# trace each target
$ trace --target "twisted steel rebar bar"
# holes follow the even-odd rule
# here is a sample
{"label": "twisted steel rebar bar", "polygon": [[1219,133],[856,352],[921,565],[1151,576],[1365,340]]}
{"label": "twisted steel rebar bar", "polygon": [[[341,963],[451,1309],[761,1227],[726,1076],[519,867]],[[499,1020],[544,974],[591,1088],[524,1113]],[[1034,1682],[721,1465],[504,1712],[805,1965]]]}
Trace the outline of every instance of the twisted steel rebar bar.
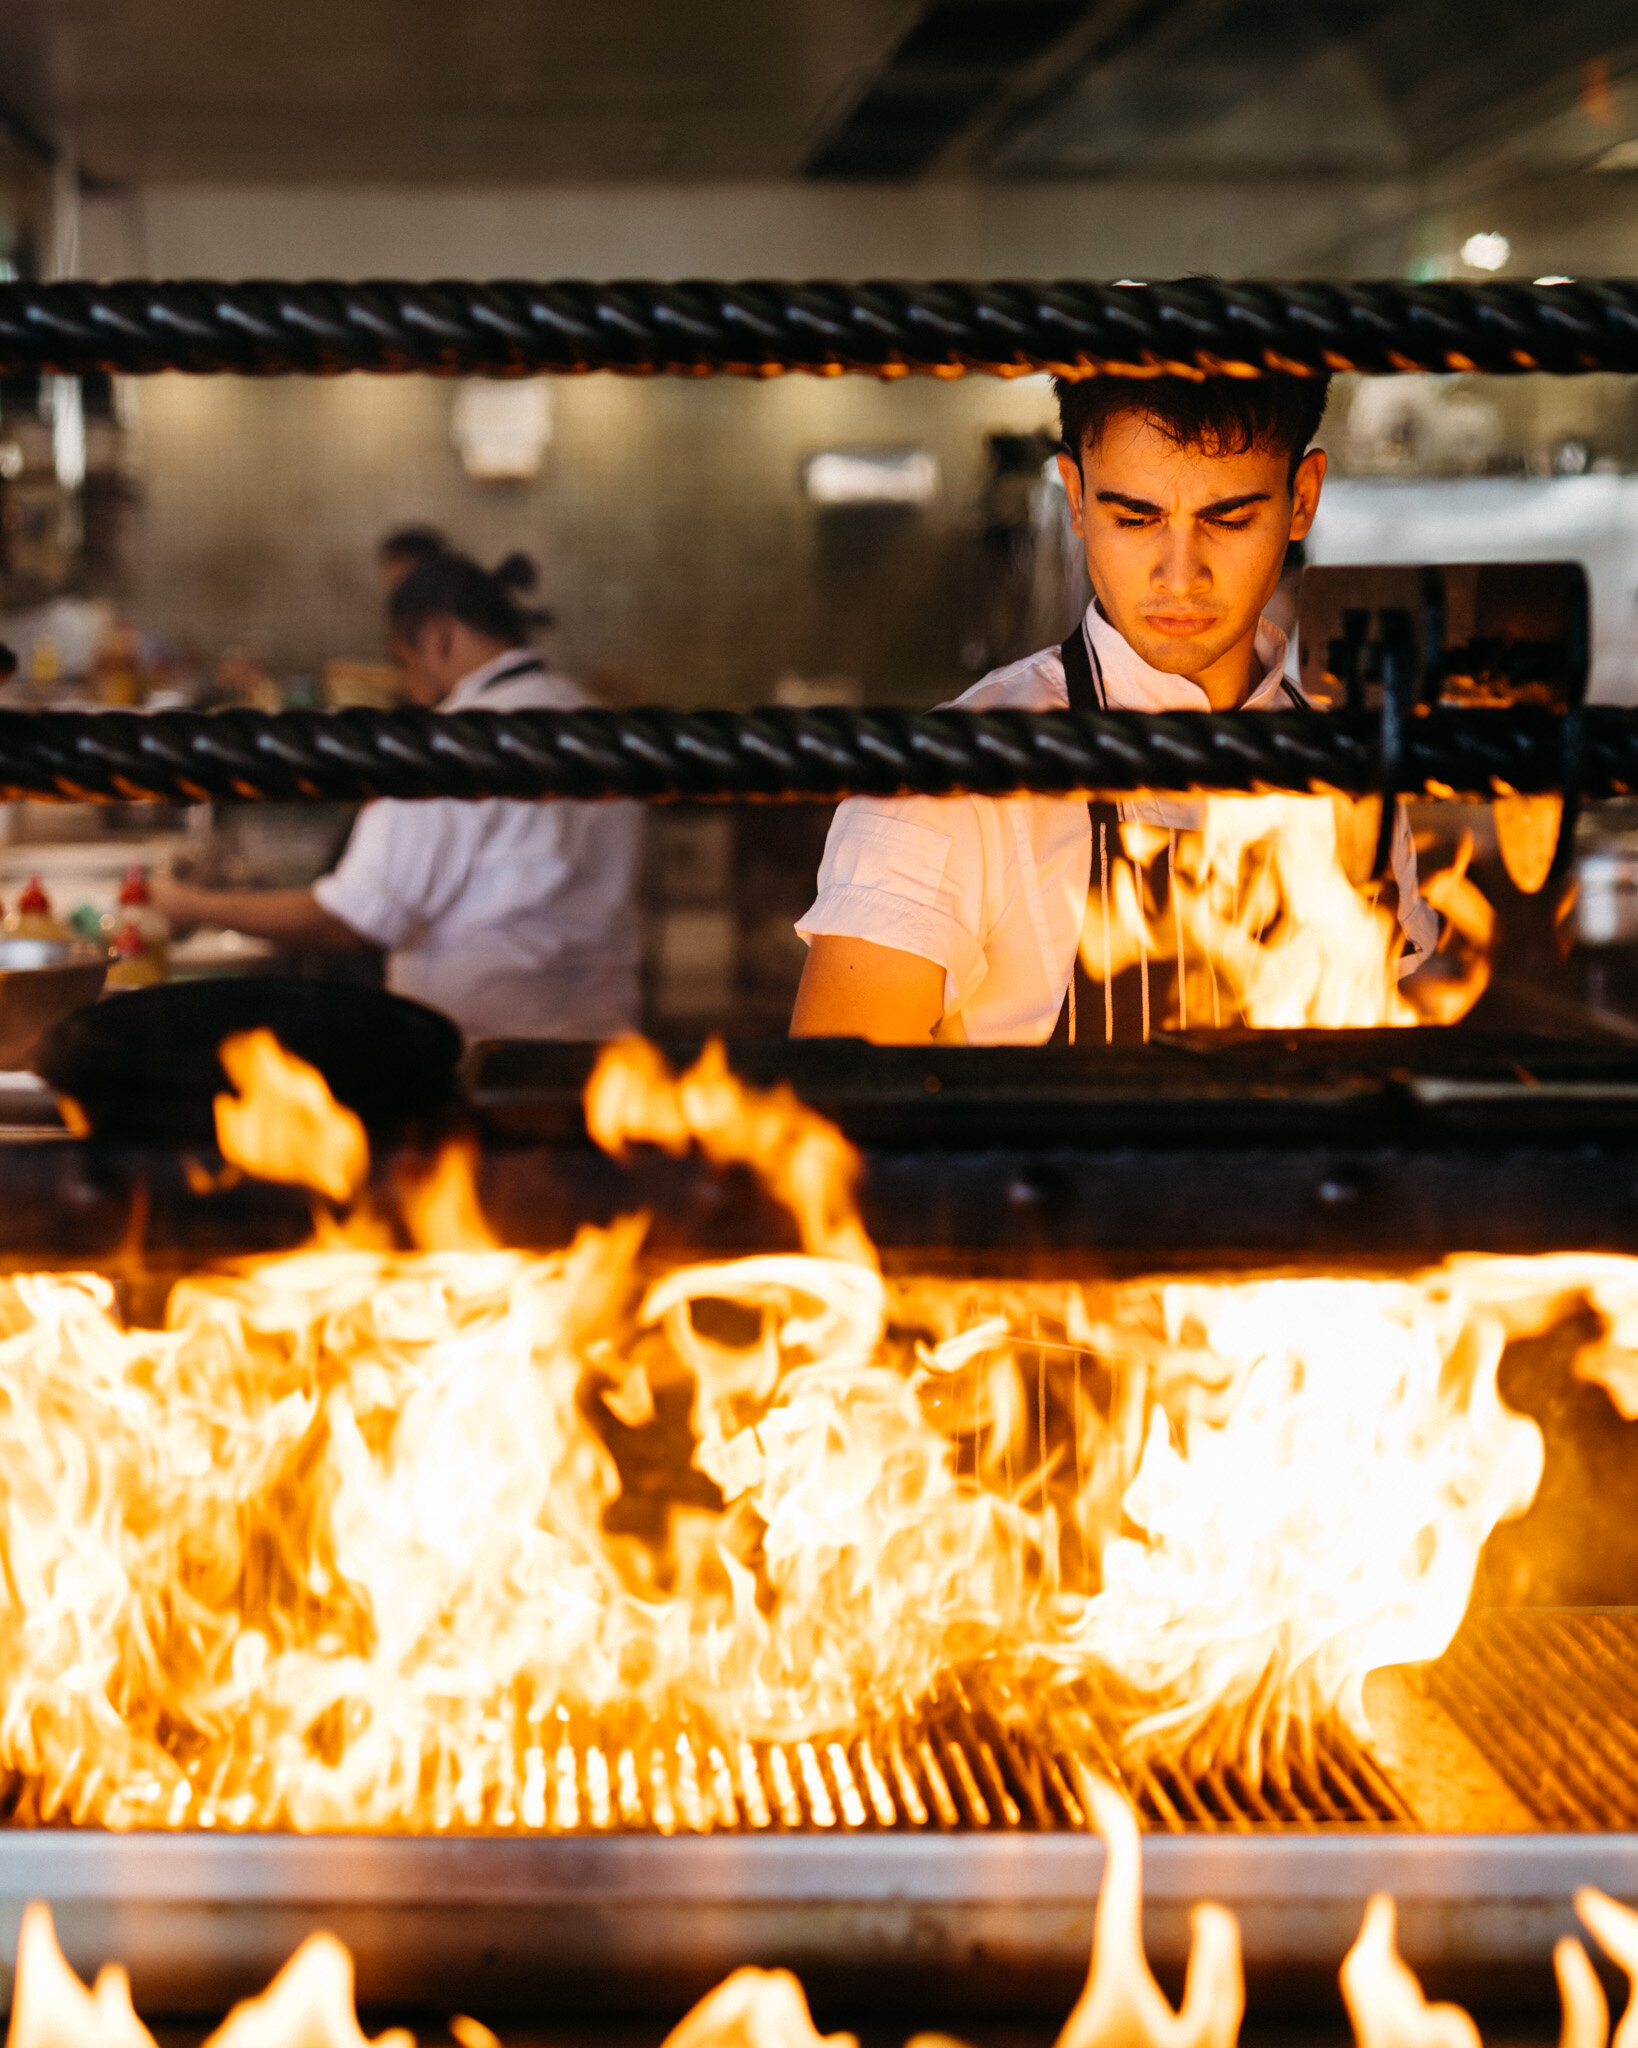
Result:
{"label": "twisted steel rebar bar", "polygon": [[[924,372],[1301,375],[1324,371],[1638,372],[1638,282],[1435,284],[1228,283],[1202,279],[1159,285],[898,283],[138,282],[0,285],[0,372],[284,374],[359,371],[501,376],[608,369],[635,373]],[[461,797],[832,800],[851,793],[1123,793],[1141,789],[1311,789],[1477,795],[1578,786],[1589,797],[1638,789],[1638,712],[1434,711],[1411,720],[1398,749],[1384,749],[1378,720],[1360,715],[910,713],[845,711],[489,713],[0,714],[0,795],[105,800]]]}
{"label": "twisted steel rebar bar", "polygon": [[1574,786],[1590,798],[1638,791],[1638,710],[1598,706],[1569,716],[1522,706],[1507,710],[1432,710],[1407,720],[1397,760],[1385,760],[1376,716],[1358,713],[1055,713],[861,710],[461,712],[347,710],[339,713],[0,713],[0,796],[96,800],[459,798],[832,801],[851,794],[1121,794],[1141,790],[1339,790],[1469,798]]}
{"label": "twisted steel rebar bar", "polygon": [[1232,282],[1195,279],[1134,287],[1086,282],[647,282],[159,281],[16,283],[0,286],[0,372],[226,372],[249,375],[359,371],[501,376],[598,370],[766,376],[789,368],[822,373],[1064,373],[1307,374],[1319,371],[1638,372],[1638,281],[1612,280],[1541,286],[1511,282]]}

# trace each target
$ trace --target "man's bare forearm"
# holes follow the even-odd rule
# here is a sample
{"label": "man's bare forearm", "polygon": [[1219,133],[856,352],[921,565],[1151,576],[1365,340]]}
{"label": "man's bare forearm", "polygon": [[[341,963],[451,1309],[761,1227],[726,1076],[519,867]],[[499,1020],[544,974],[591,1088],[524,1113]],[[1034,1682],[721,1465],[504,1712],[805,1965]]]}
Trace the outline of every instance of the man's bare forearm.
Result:
{"label": "man's bare forearm", "polygon": [[205,888],[189,883],[157,879],[152,888],[157,905],[175,926],[214,924],[274,941],[296,951],[352,951],[369,949],[373,943],[322,907],[309,889],[250,890]]}

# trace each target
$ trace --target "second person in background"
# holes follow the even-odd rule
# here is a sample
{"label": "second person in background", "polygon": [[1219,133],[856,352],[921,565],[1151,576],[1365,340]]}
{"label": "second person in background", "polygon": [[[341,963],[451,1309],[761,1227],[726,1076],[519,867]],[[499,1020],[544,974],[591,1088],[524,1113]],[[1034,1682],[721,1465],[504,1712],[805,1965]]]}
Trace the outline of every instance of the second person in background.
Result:
{"label": "second person in background", "polygon": [[[155,900],[175,925],[211,921],[304,950],[380,947],[387,951],[387,985],[448,1014],[469,1038],[601,1039],[637,1027],[640,1007],[640,935],[637,898],[643,807],[630,803],[378,799],[364,806],[336,868],[306,889],[212,890],[161,878]],[[532,646],[518,596],[536,580],[532,563],[516,554],[491,572],[455,553],[428,553],[395,585],[388,600],[388,634],[412,701],[441,712],[585,708],[595,701],[569,678],[550,672]]]}

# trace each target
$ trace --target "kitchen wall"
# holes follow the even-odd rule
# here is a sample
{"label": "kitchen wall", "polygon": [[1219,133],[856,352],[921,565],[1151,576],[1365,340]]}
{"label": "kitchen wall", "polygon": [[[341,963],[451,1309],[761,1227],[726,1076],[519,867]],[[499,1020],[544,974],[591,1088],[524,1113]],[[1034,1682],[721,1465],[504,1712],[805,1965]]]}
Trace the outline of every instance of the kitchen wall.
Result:
{"label": "kitchen wall", "polygon": [[88,276],[455,277],[986,277],[1393,274],[1403,267],[1414,195],[1408,181],[1357,176],[1249,177],[933,180],[906,185],[786,180],[661,181],[481,187],[155,183],[84,199],[81,212],[81,269]]}
{"label": "kitchen wall", "polygon": [[[134,504],[119,602],[138,623],[217,653],[235,647],[283,672],[317,669],[326,658],[379,653],[379,596],[371,550],[393,523],[430,520],[486,560],[519,546],[537,556],[560,625],[550,644],[555,657],[620,698],[736,704],[767,700],[780,674],[856,677],[869,698],[923,700],[958,681],[977,630],[975,566],[990,435],[1048,428],[1056,415],[1045,379],[880,382],[792,377],[766,381],[581,378],[551,384],[552,436],[539,478],[524,484],[476,484],[465,475],[451,439],[452,385],[425,378],[249,381],[161,376],[128,386]],[[919,445],[936,457],[940,487],[925,508],[818,511],[803,494],[803,458],[825,447]]]}

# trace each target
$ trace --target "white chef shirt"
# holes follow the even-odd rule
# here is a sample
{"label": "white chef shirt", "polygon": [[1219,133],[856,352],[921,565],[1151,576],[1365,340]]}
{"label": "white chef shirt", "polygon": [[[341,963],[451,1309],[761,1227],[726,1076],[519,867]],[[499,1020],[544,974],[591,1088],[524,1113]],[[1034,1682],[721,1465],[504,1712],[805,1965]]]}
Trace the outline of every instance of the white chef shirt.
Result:
{"label": "white chef shirt", "polygon": [[[840,805],[827,838],[815,902],[795,928],[805,942],[824,934],[862,939],[934,961],[945,969],[944,1013],[969,1043],[1045,1043],[1051,1036],[1069,987],[1085,914],[1091,869],[1091,830],[1085,799],[1024,796],[855,798]],[[1152,712],[1211,709],[1198,683],[1146,664],[1093,602],[1083,624],[1108,709]],[[1068,693],[1060,651],[1054,646],[989,674],[955,700],[953,709],[1048,711],[1068,708]],[[1402,806],[1394,835],[1393,862],[1412,965],[1420,963],[1437,937],[1437,917],[1418,892],[1413,840]],[[1285,687],[1286,635],[1265,618],[1258,625],[1254,649],[1263,674],[1242,708],[1269,711],[1293,708]],[[1121,816],[1185,830],[1200,824],[1202,800],[1171,796],[1126,802]]]}
{"label": "white chef shirt", "polygon": [[[635,1028],[638,1022],[640,938],[636,897],[643,806],[629,802],[379,799],[364,806],[335,871],[313,884],[313,895],[326,910],[388,952],[387,985],[452,1017],[469,1041],[492,1037],[599,1039]],[[442,711],[586,708],[595,701],[569,679],[548,673],[530,649],[511,649],[463,677],[438,708]]]}

